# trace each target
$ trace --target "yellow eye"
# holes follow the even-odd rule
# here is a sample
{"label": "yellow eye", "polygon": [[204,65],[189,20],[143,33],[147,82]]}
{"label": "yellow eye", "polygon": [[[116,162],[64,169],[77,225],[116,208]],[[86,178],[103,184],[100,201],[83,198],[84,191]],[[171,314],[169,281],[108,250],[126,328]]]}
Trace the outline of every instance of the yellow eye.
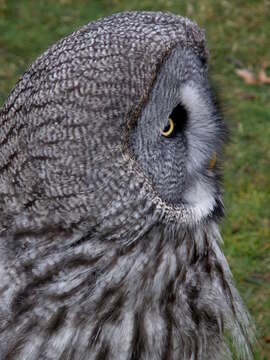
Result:
{"label": "yellow eye", "polygon": [[213,169],[215,165],[217,160],[216,158],[216,154],[215,151],[209,163],[209,169]]}
{"label": "yellow eye", "polygon": [[175,125],[174,124],[173,120],[170,117],[169,120],[169,124],[165,127],[163,131],[161,131],[161,132],[163,136],[168,137],[173,133]]}

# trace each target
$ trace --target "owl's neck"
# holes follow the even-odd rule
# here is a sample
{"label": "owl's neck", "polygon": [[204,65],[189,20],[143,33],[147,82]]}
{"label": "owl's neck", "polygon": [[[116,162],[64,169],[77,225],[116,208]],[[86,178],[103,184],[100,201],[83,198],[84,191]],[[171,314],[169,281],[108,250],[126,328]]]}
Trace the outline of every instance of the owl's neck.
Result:
{"label": "owl's neck", "polygon": [[212,224],[207,227],[198,228],[192,232],[186,231],[177,234],[161,226],[155,227],[142,239],[120,252],[115,244],[94,240],[87,242],[81,242],[68,253],[51,257],[49,261],[43,258],[37,260],[31,276],[14,291],[11,303],[7,333],[16,335],[4,344],[0,341],[0,348],[11,349],[20,345],[16,359],[24,359],[31,352],[34,359],[40,358],[40,351],[49,358],[57,359],[66,358],[79,359],[82,354],[88,359],[187,359],[223,359],[226,349],[223,343],[224,325],[236,332],[247,323],[245,312],[242,308],[236,291],[232,283],[227,263],[217,244],[219,234],[216,226]]}

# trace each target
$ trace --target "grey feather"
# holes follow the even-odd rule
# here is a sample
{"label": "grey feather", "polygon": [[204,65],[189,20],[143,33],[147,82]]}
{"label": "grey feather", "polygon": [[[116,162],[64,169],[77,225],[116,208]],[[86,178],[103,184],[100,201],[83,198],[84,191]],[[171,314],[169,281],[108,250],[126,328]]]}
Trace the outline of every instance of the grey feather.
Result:
{"label": "grey feather", "polygon": [[[219,218],[223,212],[219,166],[208,168],[214,153],[219,161],[227,131],[217,110],[208,80],[207,67],[208,52],[203,31],[193,22],[178,15],[149,12],[129,12],[111,16],[88,24],[50,48],[32,64],[14,88],[0,112],[0,237],[0,359],[32,360],[36,359],[187,360],[206,360],[231,359],[231,354],[225,340],[226,332],[230,333],[240,359],[253,358],[250,343],[252,333],[249,316],[234,285],[230,270],[220,247],[222,242],[218,227]],[[179,117],[174,136],[167,138],[161,134],[175,108]]]}

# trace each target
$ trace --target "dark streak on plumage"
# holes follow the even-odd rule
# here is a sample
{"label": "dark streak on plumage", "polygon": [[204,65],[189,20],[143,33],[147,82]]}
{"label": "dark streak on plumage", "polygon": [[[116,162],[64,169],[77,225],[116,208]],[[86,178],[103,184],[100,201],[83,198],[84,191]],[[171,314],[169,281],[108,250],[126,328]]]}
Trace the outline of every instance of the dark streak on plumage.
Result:
{"label": "dark streak on plumage", "polygon": [[131,347],[131,360],[142,360],[145,350],[145,338],[146,336],[143,321],[143,315],[144,317],[143,311],[139,311],[135,313],[134,318],[134,322],[133,337]]}

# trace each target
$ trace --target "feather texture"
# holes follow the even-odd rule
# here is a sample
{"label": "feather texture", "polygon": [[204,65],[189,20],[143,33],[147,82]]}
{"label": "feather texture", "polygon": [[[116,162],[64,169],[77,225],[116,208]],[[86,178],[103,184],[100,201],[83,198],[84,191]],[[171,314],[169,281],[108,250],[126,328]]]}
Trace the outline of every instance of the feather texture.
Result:
{"label": "feather texture", "polygon": [[[88,24],[50,48],[33,63],[14,88],[0,112],[0,237],[0,358],[4,359],[145,360],[212,360],[232,358],[224,337],[230,331],[241,359],[252,358],[250,343],[251,333],[249,316],[235,288],[227,262],[220,247],[221,241],[216,217],[217,209],[223,212],[218,169],[209,170],[207,165],[214,151],[220,154],[226,128],[215,110],[207,80],[207,50],[204,33],[190,20],[176,15],[150,12],[129,12],[112,16]],[[173,139],[163,139],[160,133],[170,113],[179,101],[188,111],[187,127]]]}

